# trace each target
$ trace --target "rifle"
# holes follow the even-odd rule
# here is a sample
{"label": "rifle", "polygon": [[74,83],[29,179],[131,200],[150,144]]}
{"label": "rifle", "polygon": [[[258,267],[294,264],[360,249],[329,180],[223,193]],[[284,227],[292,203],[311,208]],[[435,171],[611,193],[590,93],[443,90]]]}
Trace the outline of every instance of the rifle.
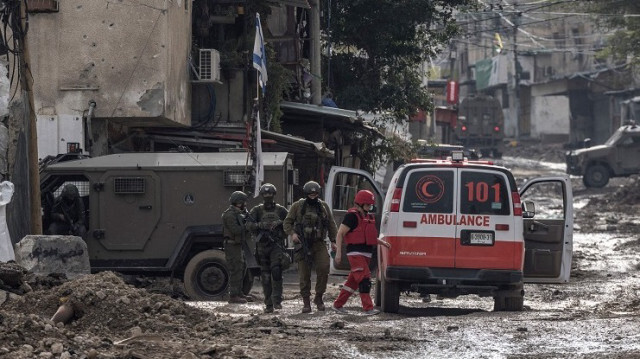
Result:
{"label": "rifle", "polygon": [[[245,258],[247,268],[253,276],[260,276],[261,268],[257,261],[253,252],[249,247],[247,241],[245,237],[245,231],[243,230],[242,246]],[[250,215],[248,211],[245,208],[245,212],[242,213],[244,220],[241,226],[245,224],[247,220],[252,220],[250,221],[257,222]]]}
{"label": "rifle", "polygon": [[302,250],[303,259],[308,266],[311,267],[313,263],[313,255],[311,247],[304,235],[303,226],[302,228],[302,223],[297,223],[295,226],[295,233],[297,234],[301,244],[301,248],[295,251]]}

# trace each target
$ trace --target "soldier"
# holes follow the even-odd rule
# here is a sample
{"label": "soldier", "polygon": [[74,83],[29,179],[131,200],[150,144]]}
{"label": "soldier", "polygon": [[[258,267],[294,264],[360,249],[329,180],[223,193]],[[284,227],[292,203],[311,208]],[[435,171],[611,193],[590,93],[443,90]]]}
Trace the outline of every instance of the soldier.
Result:
{"label": "soldier", "polygon": [[86,232],[85,221],[85,209],[77,187],[74,184],[68,183],[63,188],[59,197],[56,199],[51,211],[50,216],[52,222],[48,229],[48,233],[54,235],[73,235],[83,237]]}
{"label": "soldier", "polygon": [[263,199],[263,203],[252,208],[249,215],[254,221],[247,222],[247,227],[256,234],[256,256],[261,268],[261,281],[264,295],[265,313],[271,313],[276,309],[282,309],[283,272],[290,264],[290,260],[283,247],[286,236],[282,227],[283,221],[286,217],[288,212],[285,207],[275,203],[276,188],[273,184],[265,183],[260,188],[259,192]]}
{"label": "soldier", "polygon": [[246,269],[242,245],[250,236],[245,224],[246,220],[245,216],[246,208],[247,195],[240,191],[234,191],[229,198],[230,206],[222,215],[225,257],[229,271],[229,303],[234,304],[242,304],[247,303],[248,298],[243,295],[242,290],[243,277]]}
{"label": "soldier", "polygon": [[297,260],[300,285],[300,291],[304,305],[301,313],[311,313],[310,303],[311,285],[311,267],[315,264],[316,274],[316,281],[314,302],[318,311],[325,311],[325,306],[323,300],[323,295],[326,290],[329,272],[329,257],[325,241],[328,232],[332,250],[335,250],[335,241],[337,233],[336,225],[331,211],[326,203],[318,198],[322,189],[317,182],[309,181],[304,185],[303,190],[306,198],[301,198],[292,205],[283,225],[284,231],[291,236],[296,246],[295,260]]}

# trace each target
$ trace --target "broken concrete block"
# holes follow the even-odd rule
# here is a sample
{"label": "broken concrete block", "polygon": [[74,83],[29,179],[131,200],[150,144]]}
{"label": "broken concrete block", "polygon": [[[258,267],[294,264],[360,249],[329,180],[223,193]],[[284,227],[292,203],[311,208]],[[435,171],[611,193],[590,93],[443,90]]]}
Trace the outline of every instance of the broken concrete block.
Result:
{"label": "broken concrete block", "polygon": [[80,237],[72,236],[61,236],[27,235],[16,246],[16,262],[33,274],[48,275],[52,273],[63,273],[70,279],[86,274],[90,274],[90,266],[87,245]]}

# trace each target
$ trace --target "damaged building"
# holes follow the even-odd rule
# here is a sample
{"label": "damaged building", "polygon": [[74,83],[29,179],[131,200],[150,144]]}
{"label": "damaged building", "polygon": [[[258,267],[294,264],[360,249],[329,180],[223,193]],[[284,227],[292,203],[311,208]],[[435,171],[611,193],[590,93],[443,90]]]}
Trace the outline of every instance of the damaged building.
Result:
{"label": "damaged building", "polygon": [[32,60],[34,107],[37,118],[38,155],[40,159],[71,151],[81,151],[92,156],[138,151],[220,151],[243,150],[248,137],[247,128],[252,119],[253,99],[257,96],[256,73],[251,66],[250,57],[253,46],[255,13],[261,12],[265,40],[285,75],[270,74],[270,81],[286,81],[288,90],[281,97],[279,126],[271,125],[271,116],[263,116],[263,150],[293,152],[301,172],[301,181],[321,178],[332,164],[358,166],[358,133],[365,132],[374,136],[378,133],[354,112],[321,106],[320,76],[308,76],[320,63],[320,3],[316,0],[231,1],[225,0],[176,0],[94,1],[69,0],[65,1],[30,1],[29,48]]}

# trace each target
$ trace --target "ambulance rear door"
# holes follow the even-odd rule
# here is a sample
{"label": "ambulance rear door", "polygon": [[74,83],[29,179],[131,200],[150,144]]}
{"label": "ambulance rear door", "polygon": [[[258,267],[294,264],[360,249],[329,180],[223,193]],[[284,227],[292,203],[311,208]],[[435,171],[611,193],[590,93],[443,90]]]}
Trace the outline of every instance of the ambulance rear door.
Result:
{"label": "ambulance rear door", "polygon": [[509,174],[507,170],[477,167],[459,169],[459,198],[458,202],[455,251],[455,268],[474,269],[520,270],[523,247],[522,235],[517,233],[522,231],[521,217],[514,215],[515,209],[513,205],[515,193],[517,189],[513,176]]}
{"label": "ambulance rear door", "polygon": [[[331,209],[333,214],[336,225],[339,228],[349,208],[353,207],[353,200],[357,192],[361,190],[370,190],[375,194],[376,202],[373,209],[375,213],[376,220],[376,224],[379,230],[381,209],[384,198],[382,191],[371,174],[363,170],[349,168],[337,166],[332,166],[326,184],[324,194],[324,199]],[[346,253],[345,246],[343,242],[342,259],[338,266],[331,257],[330,274],[348,274],[350,268]],[[373,267],[376,263],[375,252],[371,262]]]}
{"label": "ambulance rear door", "polygon": [[521,187],[520,194],[522,202],[533,202],[535,206],[535,214],[530,219],[525,212],[523,218],[525,246],[524,275],[526,283],[564,283],[569,281],[571,267],[573,244],[573,199],[571,182],[568,176],[536,178],[527,182]]}

